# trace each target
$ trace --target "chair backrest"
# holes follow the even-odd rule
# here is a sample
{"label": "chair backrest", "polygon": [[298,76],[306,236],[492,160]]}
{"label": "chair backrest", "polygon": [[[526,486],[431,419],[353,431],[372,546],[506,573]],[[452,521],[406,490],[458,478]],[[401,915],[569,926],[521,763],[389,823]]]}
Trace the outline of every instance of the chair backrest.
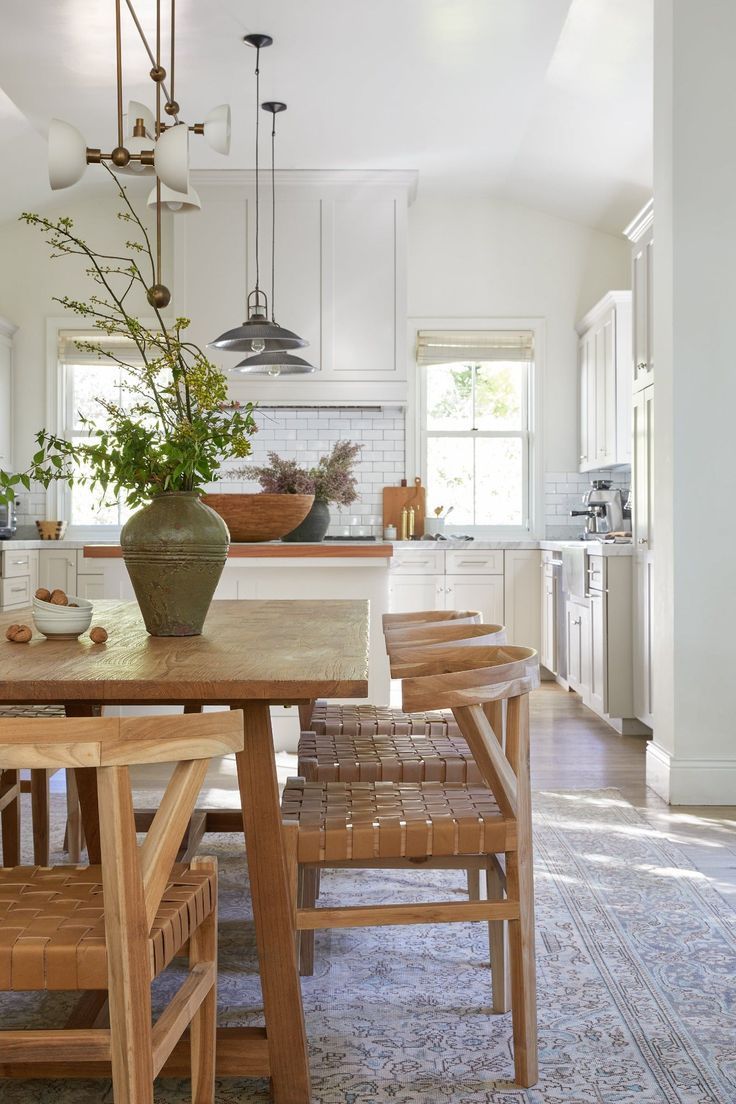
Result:
{"label": "chair backrest", "polygon": [[384,632],[391,629],[407,627],[417,624],[440,624],[449,622],[466,624],[473,623],[478,623],[482,621],[482,614],[478,611],[456,610],[429,610],[400,613],[388,613],[382,615],[382,624]]}
{"label": "chair backrest", "polygon": [[479,623],[461,624],[454,623],[417,625],[389,630],[384,633],[387,652],[391,661],[407,648],[421,647],[441,649],[450,644],[461,646],[505,644],[507,639],[505,625]]}
{"label": "chair backrest", "polygon": [[[147,938],[212,757],[243,750],[243,711],[203,714],[117,718],[0,719],[0,769],[69,767],[96,769],[97,777],[102,873],[106,910],[110,901],[115,916],[125,916],[131,938]],[[129,765],[177,763],[142,845],[137,844]]]}
{"label": "chair backrest", "polygon": [[[530,797],[528,713],[528,695],[539,683],[539,661],[535,649],[508,645],[474,647],[467,644],[463,647],[449,646],[443,650],[422,648],[407,650],[400,662],[395,661],[395,671],[402,671],[402,705],[406,712],[441,709],[451,709],[456,722],[467,742],[479,770],[505,816],[516,818],[520,809],[528,809]],[[500,724],[493,725],[488,715],[489,707],[506,701],[505,749]]]}

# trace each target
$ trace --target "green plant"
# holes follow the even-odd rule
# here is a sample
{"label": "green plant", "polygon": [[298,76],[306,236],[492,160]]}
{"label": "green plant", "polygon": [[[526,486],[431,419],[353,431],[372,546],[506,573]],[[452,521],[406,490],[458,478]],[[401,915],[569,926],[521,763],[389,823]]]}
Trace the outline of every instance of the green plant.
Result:
{"label": "green plant", "polygon": [[[10,501],[21,486],[29,489],[33,480],[46,487],[58,480],[99,486],[102,496],[122,497],[131,508],[142,505],[158,494],[175,491],[198,491],[217,478],[223,459],[248,457],[251,450],[250,438],[256,430],[252,405],[228,401],[226,378],[198,347],[184,338],[190,320],[178,317],[168,325],[154,305],[156,325],[148,327],[127,311],[126,301],[136,287],[145,292],[155,280],[156,267],[148,234],[121,186],[111,172],[124,206],[117,218],[135,228],[135,238],[124,243],[133,256],[98,253],[79,236],[71,218],[51,219],[25,212],[20,219],[41,231],[50,247],[52,259],[74,255],[85,257],[87,274],[101,290],[84,302],[65,296],[54,299],[100,334],[100,339],[78,341],[78,347],[123,368],[121,404],[98,398],[103,424],[79,415],[83,426],[94,435],[94,441],[72,442],[43,428],[36,435],[37,450],[27,470],[13,474],[0,469],[0,501]],[[125,338],[134,356],[103,342],[109,337]],[[152,272],[146,280],[138,260]]]}
{"label": "green plant", "polygon": [[320,458],[316,466],[308,469],[299,466],[296,461],[283,459],[273,452],[268,452],[269,466],[248,465],[233,474],[237,477],[256,479],[266,493],[287,493],[314,494],[317,500],[349,507],[357,498],[357,481],[353,473],[353,468],[363,444],[340,440],[328,455]]}

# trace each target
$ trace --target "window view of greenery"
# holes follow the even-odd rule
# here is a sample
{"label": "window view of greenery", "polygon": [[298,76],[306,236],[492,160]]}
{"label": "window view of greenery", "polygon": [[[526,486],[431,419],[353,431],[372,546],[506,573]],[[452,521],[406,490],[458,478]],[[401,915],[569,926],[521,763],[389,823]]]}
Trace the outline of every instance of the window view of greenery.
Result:
{"label": "window view of greenery", "polygon": [[523,526],[526,521],[526,452],[528,447],[526,397],[529,366],[522,362],[497,362],[493,363],[431,365],[426,368],[426,440],[428,505],[430,514],[436,506],[453,507],[452,525]]}
{"label": "window view of greenery", "polygon": [[[67,378],[67,436],[73,441],[94,440],[94,436],[81,423],[80,414],[93,420],[101,430],[106,421],[104,412],[95,400],[98,396],[114,402],[121,399],[122,370],[111,363],[71,365],[66,366]],[[100,488],[76,483],[71,492],[70,525],[77,526],[122,525],[132,511],[117,502],[100,503]]]}

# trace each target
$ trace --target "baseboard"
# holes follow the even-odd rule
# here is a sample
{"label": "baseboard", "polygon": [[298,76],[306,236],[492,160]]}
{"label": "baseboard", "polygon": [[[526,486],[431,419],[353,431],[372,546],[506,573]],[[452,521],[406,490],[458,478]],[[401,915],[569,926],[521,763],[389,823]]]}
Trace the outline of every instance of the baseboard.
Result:
{"label": "baseboard", "polygon": [[671,805],[734,805],[736,792],[736,759],[677,758],[652,741],[647,745],[646,760],[646,784]]}

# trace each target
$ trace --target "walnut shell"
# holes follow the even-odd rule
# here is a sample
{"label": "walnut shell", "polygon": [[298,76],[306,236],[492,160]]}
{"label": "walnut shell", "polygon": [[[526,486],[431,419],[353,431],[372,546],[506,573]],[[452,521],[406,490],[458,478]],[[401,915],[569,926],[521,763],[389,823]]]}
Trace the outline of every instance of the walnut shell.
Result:
{"label": "walnut shell", "polygon": [[89,634],[92,641],[99,644],[106,642],[108,638],[108,633],[102,626],[96,626],[91,629]]}
{"label": "walnut shell", "polygon": [[51,598],[51,592],[46,588],[41,587],[35,591],[35,597],[41,601],[49,602]]}
{"label": "walnut shell", "polygon": [[9,627],[6,632],[6,638],[10,641],[16,643],[28,643],[32,638],[32,631],[28,626],[20,624],[14,624]]}
{"label": "walnut shell", "polygon": [[60,589],[56,589],[51,593],[49,601],[53,604],[64,606],[68,606],[68,598],[65,592]]}

